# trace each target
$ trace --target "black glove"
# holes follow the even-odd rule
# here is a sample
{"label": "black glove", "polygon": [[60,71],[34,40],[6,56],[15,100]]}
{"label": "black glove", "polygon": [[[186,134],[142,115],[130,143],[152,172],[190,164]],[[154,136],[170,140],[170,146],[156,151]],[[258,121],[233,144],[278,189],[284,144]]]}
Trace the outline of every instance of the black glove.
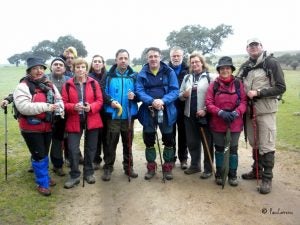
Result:
{"label": "black glove", "polygon": [[225,110],[220,110],[218,113],[218,114],[226,123],[230,123],[234,120],[234,116],[231,112],[223,111]]}

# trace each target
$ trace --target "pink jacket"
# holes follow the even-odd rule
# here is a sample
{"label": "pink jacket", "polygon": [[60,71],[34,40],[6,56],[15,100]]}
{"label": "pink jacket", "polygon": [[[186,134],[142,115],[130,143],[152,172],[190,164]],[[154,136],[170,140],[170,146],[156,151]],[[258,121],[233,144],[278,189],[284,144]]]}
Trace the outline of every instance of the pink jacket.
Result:
{"label": "pink jacket", "polygon": [[[210,127],[212,131],[217,132],[226,132],[227,128],[227,124],[225,122],[222,118],[217,115],[220,110],[231,111],[235,111],[239,113],[239,117],[234,120],[230,125],[231,132],[241,132],[243,128],[243,121],[242,117],[246,110],[247,104],[247,99],[243,84],[240,80],[240,100],[239,104],[237,103],[239,98],[236,92],[235,88],[234,79],[227,85],[222,81],[218,78],[213,82],[211,83],[207,91],[205,101],[207,110],[210,114]],[[214,82],[219,82],[218,89],[217,91],[214,91]]]}

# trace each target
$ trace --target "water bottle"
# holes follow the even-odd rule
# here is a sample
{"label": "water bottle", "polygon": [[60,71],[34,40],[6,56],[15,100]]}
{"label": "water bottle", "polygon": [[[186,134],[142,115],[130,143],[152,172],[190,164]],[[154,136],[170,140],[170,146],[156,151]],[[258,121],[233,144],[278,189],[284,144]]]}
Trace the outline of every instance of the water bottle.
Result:
{"label": "water bottle", "polygon": [[161,124],[163,123],[163,110],[159,110],[157,115],[158,117],[158,123]]}

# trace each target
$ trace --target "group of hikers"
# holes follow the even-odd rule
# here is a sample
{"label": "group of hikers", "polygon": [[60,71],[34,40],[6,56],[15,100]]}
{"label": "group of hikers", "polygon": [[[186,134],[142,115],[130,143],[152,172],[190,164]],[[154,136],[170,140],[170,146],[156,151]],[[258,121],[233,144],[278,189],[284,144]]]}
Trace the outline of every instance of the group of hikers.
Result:
{"label": "group of hikers", "polygon": [[[31,163],[37,185],[37,191],[44,196],[51,195],[50,187],[56,184],[49,174],[49,151],[54,173],[64,177],[63,163],[70,167],[69,176],[63,186],[68,189],[80,183],[81,170],[78,164],[83,164],[83,181],[92,184],[96,181],[93,171],[100,168],[100,164],[104,160],[102,181],[110,181],[115,162],[117,145],[121,134],[123,154],[123,170],[129,179],[139,177],[133,167],[132,145],[134,137],[134,120],[138,119],[143,127],[143,137],[147,170],[144,179],[149,180],[155,176],[157,169],[156,156],[159,149],[163,180],[173,180],[172,171],[178,158],[182,170],[187,175],[201,172],[201,152],[203,147],[203,171],[199,177],[206,179],[215,174],[216,185],[224,185],[224,175],[231,186],[237,186],[238,144],[240,133],[244,130],[252,148],[253,162],[251,171],[242,175],[243,179],[262,179],[259,190],[263,195],[271,192],[273,175],[276,129],[276,114],[278,107],[278,96],[284,93],[286,89],[283,72],[276,58],[267,55],[260,40],[255,37],[247,41],[246,49],[250,58],[243,63],[235,77],[232,73],[236,70],[231,57],[225,56],[220,58],[216,67],[218,74],[210,73],[204,57],[196,51],[188,56],[187,63],[183,62],[184,52],[180,47],[171,47],[169,64],[162,61],[160,48],[149,47],[146,52],[147,62],[137,74],[130,65],[130,56],[126,49],[119,49],[115,55],[115,64],[107,72],[104,59],[101,55],[93,56],[90,67],[85,59],[77,56],[77,50],[72,47],[67,48],[62,55],[53,59],[50,65],[50,74],[44,74],[47,67],[43,59],[36,57],[27,58],[26,75],[21,79],[14,92],[5,98],[0,104],[3,109],[13,101],[21,133],[31,154]],[[161,153],[160,147],[157,133],[160,129],[163,148]],[[80,150],[80,142],[83,134],[84,144],[83,156]],[[188,165],[188,153],[190,157],[190,165]],[[224,170],[225,162],[228,168]]]}

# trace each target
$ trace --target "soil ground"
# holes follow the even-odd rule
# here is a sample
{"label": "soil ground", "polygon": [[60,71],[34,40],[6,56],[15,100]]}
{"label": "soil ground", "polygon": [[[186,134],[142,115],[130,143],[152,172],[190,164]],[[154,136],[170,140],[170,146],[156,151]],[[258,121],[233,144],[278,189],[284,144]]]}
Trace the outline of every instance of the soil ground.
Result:
{"label": "soil ground", "polygon": [[185,175],[181,169],[178,161],[173,171],[174,179],[170,181],[162,182],[162,176],[161,167],[159,166],[155,177],[149,181],[143,180],[146,169],[144,150],[133,145],[134,167],[139,176],[129,182],[122,169],[122,160],[121,145],[118,146],[117,157],[113,174],[110,182],[101,181],[102,170],[95,171],[96,183],[92,185],[85,183],[84,189],[81,184],[69,190],[62,188],[66,178],[55,177],[58,184],[53,190],[53,194],[61,196],[62,200],[55,210],[55,219],[49,224],[122,225],[136,224],[151,225],[164,225],[170,224],[179,225],[214,224],[233,225],[248,224],[279,225],[300,224],[300,152],[286,151],[277,151],[274,171],[273,188],[271,193],[266,195],[259,194],[256,189],[256,181],[246,181],[241,179],[240,175],[249,170],[252,162],[250,146],[246,150],[242,142],[239,150],[238,187],[232,187],[226,184],[224,189],[216,185],[213,177],[203,180],[199,178],[200,174]]}

